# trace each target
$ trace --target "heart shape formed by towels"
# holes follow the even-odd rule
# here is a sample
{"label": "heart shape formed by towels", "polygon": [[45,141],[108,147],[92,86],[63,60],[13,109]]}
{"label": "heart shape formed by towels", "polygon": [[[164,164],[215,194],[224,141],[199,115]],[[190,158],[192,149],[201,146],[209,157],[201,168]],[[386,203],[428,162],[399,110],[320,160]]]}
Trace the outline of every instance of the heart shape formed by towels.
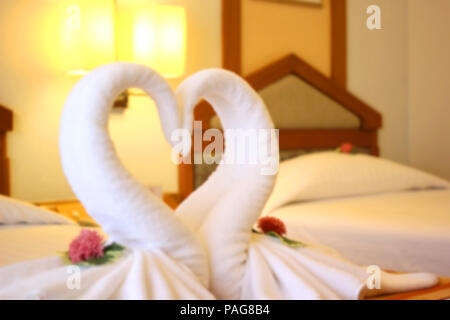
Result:
{"label": "heart shape formed by towels", "polygon": [[[72,188],[87,210],[102,226],[111,239],[128,247],[128,252],[114,263],[82,271],[85,286],[77,292],[68,291],[66,284],[67,271],[59,258],[48,258],[0,268],[0,298],[24,298],[31,286],[36,297],[57,298],[105,299],[110,298],[197,299],[214,297],[206,289],[210,270],[211,276],[209,288],[218,298],[235,299],[319,299],[358,298],[366,294],[364,287],[367,276],[363,269],[344,260],[332,250],[311,245],[305,248],[293,249],[263,235],[252,234],[251,230],[273,188],[276,175],[261,175],[267,164],[263,162],[238,164],[227,161],[227,151],[223,156],[224,160],[206,182],[181,204],[174,215],[164,203],[130,175],[119,160],[107,131],[108,117],[115,97],[129,87],[141,88],[154,99],[159,112],[163,130],[168,142],[172,131],[181,125],[177,102],[169,86],[159,74],[143,66],[127,63],[116,63],[98,68],[85,77],[75,86],[66,103],[61,121],[60,140],[61,157],[64,171]],[[271,130],[274,126],[262,100],[245,81],[233,73],[217,69],[198,72],[184,81],[177,90],[177,95],[183,106],[183,127],[192,130],[193,108],[203,98],[212,104],[225,129]],[[386,276],[381,293],[415,289],[432,285],[438,280],[430,274]],[[278,147],[267,148],[263,158],[278,163]],[[262,135],[261,145],[272,145],[271,135]],[[200,242],[194,233],[199,234]]]}

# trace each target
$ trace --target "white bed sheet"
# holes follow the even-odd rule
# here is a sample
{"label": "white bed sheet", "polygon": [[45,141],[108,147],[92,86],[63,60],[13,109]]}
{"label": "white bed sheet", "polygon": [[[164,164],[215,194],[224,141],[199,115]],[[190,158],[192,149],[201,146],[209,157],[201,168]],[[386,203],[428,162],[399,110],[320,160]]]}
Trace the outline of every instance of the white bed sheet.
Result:
{"label": "white bed sheet", "polygon": [[353,262],[362,265],[377,265],[385,269],[406,272],[423,271],[432,272],[442,276],[450,276],[450,190],[441,190],[415,191],[317,201],[313,202],[289,204],[270,213],[270,216],[276,216],[283,220],[287,226],[288,236],[325,245],[336,249]]}
{"label": "white bed sheet", "polygon": [[10,225],[6,226],[0,226],[0,267],[29,260],[57,255],[58,252],[63,252],[68,250],[70,242],[79,234],[82,228],[76,225]]}

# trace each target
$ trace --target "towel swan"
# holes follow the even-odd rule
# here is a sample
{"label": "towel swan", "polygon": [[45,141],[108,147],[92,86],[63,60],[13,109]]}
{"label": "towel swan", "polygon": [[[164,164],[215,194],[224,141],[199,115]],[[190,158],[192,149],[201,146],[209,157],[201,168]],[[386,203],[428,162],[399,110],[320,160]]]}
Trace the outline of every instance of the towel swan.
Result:
{"label": "towel swan", "polygon": [[65,285],[69,275],[66,267],[58,256],[25,262],[0,269],[0,298],[84,299],[213,299],[206,287],[208,283],[208,268],[205,252],[200,242],[160,199],[150,193],[146,187],[135,180],[118,159],[108,132],[108,118],[115,97],[129,87],[136,87],[144,90],[154,101],[158,110],[165,136],[170,137],[171,132],[179,127],[178,105],[174,95],[166,81],[154,71],[144,66],[128,63],[115,63],[97,68],[78,82],[68,97],[63,112],[60,130],[60,147],[63,169],[73,190],[88,211],[104,229],[109,239],[127,247],[123,257],[112,263],[81,270],[81,290],[71,290]]}
{"label": "towel swan", "polygon": [[[208,251],[211,277],[211,290],[219,299],[355,299],[380,294],[425,288],[436,284],[438,278],[429,274],[407,274],[397,275],[381,272],[381,290],[367,290],[366,281],[369,275],[365,269],[348,262],[332,249],[310,244],[301,248],[292,248],[280,243],[279,240],[251,232],[252,227],[258,218],[275,182],[275,175],[261,175],[268,163],[246,164],[233,164],[227,162],[228,152],[223,153],[224,160],[210,176],[207,181],[190,195],[178,208],[176,212],[192,230],[199,233]],[[184,127],[192,131],[193,109],[202,98],[208,101],[216,111],[224,129],[245,129],[268,130],[273,129],[273,124],[262,100],[246,82],[232,72],[216,69],[211,69],[198,72],[183,82],[176,91],[184,109]],[[266,149],[265,159],[278,163],[278,146]],[[268,134],[259,141],[260,145],[268,145]]]}

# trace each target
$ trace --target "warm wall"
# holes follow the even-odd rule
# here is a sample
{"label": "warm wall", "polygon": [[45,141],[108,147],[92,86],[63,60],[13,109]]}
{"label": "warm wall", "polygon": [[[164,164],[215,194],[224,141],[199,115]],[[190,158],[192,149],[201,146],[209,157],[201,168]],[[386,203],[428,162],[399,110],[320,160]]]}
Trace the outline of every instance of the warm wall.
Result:
{"label": "warm wall", "polygon": [[[347,0],[348,58],[348,90],[382,113],[384,122],[380,134],[379,143],[382,156],[391,159],[405,163],[408,162],[408,78],[407,51],[407,23],[406,0],[383,0],[379,1],[359,0]],[[247,74],[289,53],[294,52],[324,74],[330,75],[331,58],[330,43],[330,1],[325,1],[321,7],[277,3],[270,1],[242,0],[242,59],[243,73]],[[366,7],[375,3],[381,7],[382,15],[382,30],[369,31],[366,26]]]}
{"label": "warm wall", "polygon": [[[428,1],[416,0],[347,0],[348,38],[348,89],[381,112],[383,116],[383,127],[380,133],[380,150],[383,157],[389,158],[450,179],[450,97],[448,87],[450,80],[450,44],[448,40],[450,2],[446,0],[432,0]],[[381,20],[382,30],[368,30],[366,26],[366,8],[372,4],[380,5],[381,11]]]}
{"label": "warm wall", "polygon": [[301,57],[325,75],[330,75],[330,0],[323,0],[322,6],[279,3],[270,1],[242,0],[242,71],[245,75],[290,53],[294,53]]}
{"label": "warm wall", "polygon": [[[8,150],[11,162],[11,186],[12,196],[22,199],[34,201],[65,199],[74,198],[64,176],[60,164],[58,145],[59,119],[65,99],[77,79],[66,76],[58,70],[59,26],[57,6],[57,0],[1,0],[0,5],[0,102],[14,110],[14,131],[8,136]],[[155,108],[147,97],[132,97],[130,107],[122,113],[116,112],[111,116],[110,127],[112,136],[121,157],[131,172],[147,185],[161,185],[165,190],[172,191],[177,189],[177,169],[170,161],[170,147],[163,139]],[[174,0],[163,3],[185,6],[187,15],[187,48],[186,75],[206,67],[219,67],[221,62],[220,15],[220,0],[206,1]],[[171,82],[174,86],[180,80],[176,80]]]}
{"label": "warm wall", "polygon": [[[445,0],[376,0],[348,0],[348,89],[381,112],[384,124],[380,136],[380,148],[383,156],[401,162],[410,162],[415,166],[450,178],[449,123],[448,103],[449,47],[445,37],[448,23],[449,2]],[[14,130],[8,137],[8,150],[11,160],[12,195],[18,198],[35,201],[66,199],[73,197],[64,177],[59,163],[58,140],[58,125],[63,103],[76,79],[61,74],[55,64],[59,38],[55,4],[58,0],[1,0],[0,5],[0,101],[14,110]],[[329,13],[313,7],[276,4],[269,1],[244,0],[244,15],[250,7],[256,7],[255,20],[244,22],[244,73],[248,73],[277,58],[293,51],[327,75],[330,71],[329,30]],[[130,107],[122,113],[116,112],[111,117],[111,132],[121,157],[132,173],[148,185],[161,185],[166,190],[177,190],[176,167],[169,161],[170,149],[162,137],[155,108],[148,98],[132,97]],[[221,61],[220,14],[220,0],[161,0],[157,2],[186,6],[187,14],[187,75],[205,67],[218,67]],[[366,27],[366,7],[371,4],[379,4],[382,11],[382,30],[369,31]],[[246,32],[253,29],[259,31],[255,37],[245,36]],[[294,10],[301,19],[286,19]],[[324,8],[329,8],[329,0],[325,0]],[[287,29],[283,27],[285,21],[289,21]],[[287,40],[292,38],[302,40],[293,42]],[[171,82],[175,86],[179,79]]]}
{"label": "warm wall", "polygon": [[410,139],[409,143],[410,161],[412,165],[450,179],[450,44],[449,40],[450,20],[450,0],[431,0],[427,1],[413,0],[408,0],[408,25],[409,79],[409,103]]}
{"label": "warm wall", "polygon": [[[347,70],[348,74],[347,81],[348,90],[366,102],[380,112],[383,117],[383,127],[380,131],[379,138],[379,145],[382,157],[405,163],[408,163],[408,73],[407,50],[407,21],[406,0],[347,0]],[[369,30],[366,25],[366,8],[373,3],[381,7],[381,30]]]}

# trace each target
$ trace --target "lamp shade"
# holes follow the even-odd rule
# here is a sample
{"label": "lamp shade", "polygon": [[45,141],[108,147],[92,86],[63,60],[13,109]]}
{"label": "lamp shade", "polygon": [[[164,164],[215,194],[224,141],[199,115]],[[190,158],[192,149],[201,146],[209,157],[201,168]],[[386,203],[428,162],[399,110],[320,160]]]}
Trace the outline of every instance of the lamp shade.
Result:
{"label": "lamp shade", "polygon": [[119,60],[133,62],[147,65],[167,77],[174,78],[182,76],[185,70],[186,22],[186,17],[184,8],[176,6],[162,5],[142,5],[125,8],[119,10],[119,21],[117,28],[119,48],[118,47]]}
{"label": "lamp shade", "polygon": [[92,69],[103,64],[109,63],[115,61],[114,32],[115,8],[114,0],[61,0],[60,4],[61,28],[61,69],[69,74],[83,74]]}

